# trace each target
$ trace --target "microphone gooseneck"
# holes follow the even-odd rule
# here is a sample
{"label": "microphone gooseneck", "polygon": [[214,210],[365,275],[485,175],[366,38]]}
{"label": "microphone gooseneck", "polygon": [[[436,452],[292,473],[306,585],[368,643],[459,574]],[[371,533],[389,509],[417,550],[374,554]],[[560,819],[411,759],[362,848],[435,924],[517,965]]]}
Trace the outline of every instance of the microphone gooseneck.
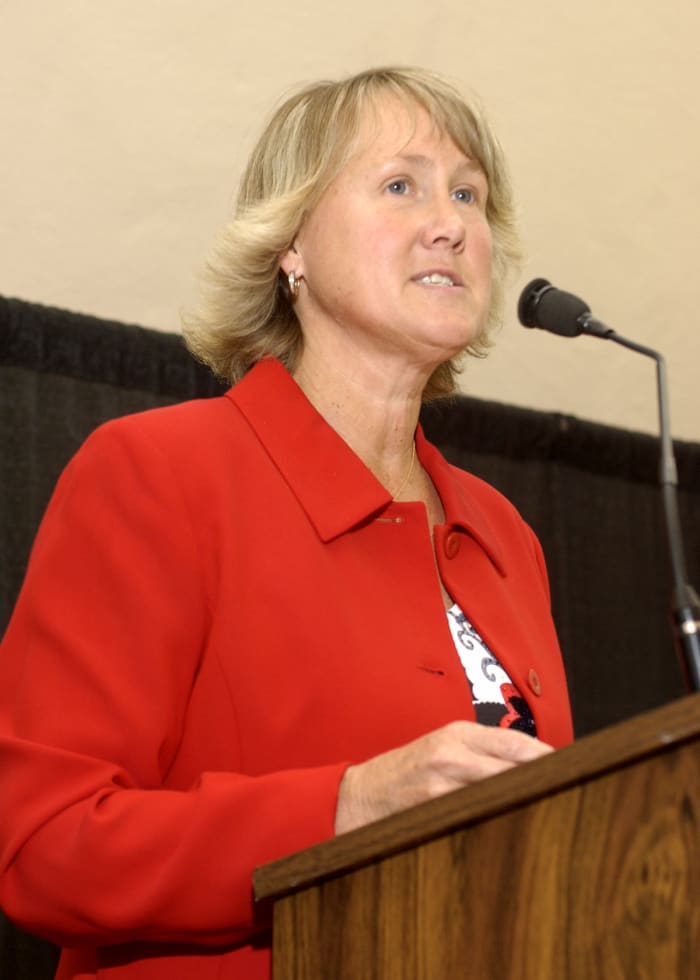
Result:
{"label": "microphone gooseneck", "polygon": [[531,281],[522,291],[518,304],[518,316],[521,323],[528,328],[539,328],[568,338],[586,334],[609,340],[652,359],[656,362],[657,390],[661,451],[660,482],[673,582],[671,606],[672,630],[686,688],[691,691],[700,691],[700,598],[687,580],[677,498],[677,471],[670,430],[665,361],[661,353],[623,337],[592,316],[589,306],[575,295],[556,288],[547,279],[539,278]]}

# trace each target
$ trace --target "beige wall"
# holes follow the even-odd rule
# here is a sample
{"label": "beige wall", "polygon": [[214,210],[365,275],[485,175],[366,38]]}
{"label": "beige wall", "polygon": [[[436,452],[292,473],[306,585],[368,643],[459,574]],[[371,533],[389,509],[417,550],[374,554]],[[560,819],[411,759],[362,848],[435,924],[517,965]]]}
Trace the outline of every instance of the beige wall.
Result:
{"label": "beige wall", "polygon": [[418,63],[443,71],[482,94],[511,160],[529,258],[499,343],[487,362],[471,363],[463,386],[476,395],[652,431],[656,425],[652,364],[611,345],[584,338],[568,341],[518,327],[513,308],[520,284],[538,274],[585,297],[599,316],[618,330],[666,353],[672,389],[672,423],[675,436],[700,441],[698,262],[700,123],[699,5],[696,0],[589,0],[585,3],[430,0],[362,0],[344,7],[325,0],[239,2],[220,0],[1,0],[0,22],[0,293],[170,330],[178,328],[180,308],[194,296],[194,274],[226,214],[246,152],[272,102],[297,83],[381,63]]}

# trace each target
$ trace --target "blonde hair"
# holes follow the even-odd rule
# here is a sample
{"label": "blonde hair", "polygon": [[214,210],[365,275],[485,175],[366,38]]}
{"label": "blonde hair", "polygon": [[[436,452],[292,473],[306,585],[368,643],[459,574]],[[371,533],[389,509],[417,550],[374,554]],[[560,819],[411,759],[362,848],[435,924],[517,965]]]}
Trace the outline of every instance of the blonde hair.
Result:
{"label": "blonde hair", "polygon": [[[485,330],[465,352],[482,357],[491,344],[490,332],[501,320],[507,274],[521,256],[512,193],[502,151],[477,103],[469,102],[438,74],[416,68],[385,68],[369,70],[338,82],[325,81],[308,86],[285,101],[273,115],[253,151],[242,178],[234,217],[224,228],[205,266],[201,310],[183,319],[185,338],[192,353],[211,367],[216,374],[233,385],[261,358],[274,355],[293,371],[303,344],[301,329],[279,266],[280,258],[294,240],[305,219],[349,157],[366,108],[386,94],[400,99],[408,106],[425,109],[440,131],[480,164],[490,187],[485,211],[493,236],[491,304]],[[436,369],[424,391],[425,400],[446,395],[455,391],[459,360],[454,358]]]}

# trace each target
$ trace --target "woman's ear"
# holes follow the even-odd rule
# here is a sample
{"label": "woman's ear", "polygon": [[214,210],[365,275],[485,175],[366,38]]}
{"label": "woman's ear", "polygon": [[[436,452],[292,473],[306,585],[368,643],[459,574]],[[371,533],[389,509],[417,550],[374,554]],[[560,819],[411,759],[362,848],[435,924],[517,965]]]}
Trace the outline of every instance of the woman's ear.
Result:
{"label": "woman's ear", "polygon": [[299,278],[302,274],[301,265],[301,258],[296,247],[296,242],[293,242],[291,246],[281,255],[280,259],[279,266],[284,275],[288,276],[290,272],[294,272]]}
{"label": "woman's ear", "polygon": [[289,298],[292,303],[296,301],[299,295],[302,281],[304,277],[303,272],[301,257],[295,243],[293,243],[282,255],[279,263],[280,275],[285,280]]}

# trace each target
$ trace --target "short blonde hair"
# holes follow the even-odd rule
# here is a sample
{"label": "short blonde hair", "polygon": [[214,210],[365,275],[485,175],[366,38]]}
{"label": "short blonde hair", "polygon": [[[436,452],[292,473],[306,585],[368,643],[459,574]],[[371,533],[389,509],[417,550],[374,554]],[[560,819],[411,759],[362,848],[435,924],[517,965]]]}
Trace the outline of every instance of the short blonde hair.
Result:
{"label": "short blonde hair", "polygon": [[[427,111],[440,131],[448,135],[459,148],[480,163],[489,184],[486,216],[492,231],[493,247],[491,302],[486,328],[466,352],[481,357],[491,344],[490,332],[501,320],[507,274],[521,257],[511,187],[501,149],[476,101],[468,101],[440,75],[415,67],[370,69],[342,81],[314,83],[286,100],[274,113],[252,153],[242,178],[235,214],[223,230],[207,262],[203,276],[202,305],[197,313],[184,317],[184,335],[191,352],[232,385],[261,358],[274,355],[293,371],[303,344],[301,328],[279,267],[280,257],[289,248],[307,216],[348,159],[365,110],[386,95]],[[437,367],[424,391],[425,400],[453,393],[459,366],[459,357]]]}

